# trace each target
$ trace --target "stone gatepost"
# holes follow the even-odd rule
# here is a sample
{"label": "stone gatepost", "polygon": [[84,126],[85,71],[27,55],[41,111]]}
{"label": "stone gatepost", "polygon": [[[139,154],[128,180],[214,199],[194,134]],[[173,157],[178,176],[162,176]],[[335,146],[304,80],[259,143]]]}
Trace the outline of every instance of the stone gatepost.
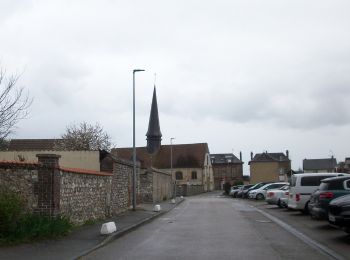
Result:
{"label": "stone gatepost", "polygon": [[41,215],[50,216],[55,216],[59,214],[60,192],[60,182],[59,161],[60,155],[52,154],[37,154],[38,160],[40,166],[38,170],[38,185],[37,189],[38,193],[38,207],[35,212]]}

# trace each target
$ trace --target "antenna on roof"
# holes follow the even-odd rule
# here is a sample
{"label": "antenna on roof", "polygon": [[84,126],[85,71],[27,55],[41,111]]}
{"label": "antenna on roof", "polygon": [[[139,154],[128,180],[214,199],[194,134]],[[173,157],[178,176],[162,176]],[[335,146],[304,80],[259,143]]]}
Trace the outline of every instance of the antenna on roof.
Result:
{"label": "antenna on roof", "polygon": [[156,85],[156,73],[154,73],[154,85]]}

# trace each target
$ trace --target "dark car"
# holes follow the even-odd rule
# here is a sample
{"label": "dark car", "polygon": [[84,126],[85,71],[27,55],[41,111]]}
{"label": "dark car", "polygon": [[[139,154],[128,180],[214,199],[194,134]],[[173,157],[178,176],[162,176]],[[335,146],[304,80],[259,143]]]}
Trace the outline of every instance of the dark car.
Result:
{"label": "dark car", "polygon": [[253,185],[248,189],[243,191],[242,196],[242,198],[248,198],[248,195],[249,191],[256,189],[258,189],[263,186],[272,182],[261,182],[259,183],[258,183],[254,185]]}
{"label": "dark car", "polygon": [[330,202],[329,206],[328,219],[330,224],[335,225],[339,227],[344,229],[346,232],[350,234],[350,195],[346,195],[335,199]]}
{"label": "dark car", "polygon": [[334,199],[345,195],[350,194],[350,176],[342,176],[340,177],[336,177],[328,178],[321,180],[321,183],[319,187],[311,196],[310,201],[308,205],[309,212],[311,217],[317,219],[328,219],[328,207],[330,202]]}
{"label": "dark car", "polygon": [[255,185],[250,184],[252,185],[245,185],[239,188],[241,189],[237,192],[236,197],[238,198],[242,198],[244,192],[246,191],[253,186]]}

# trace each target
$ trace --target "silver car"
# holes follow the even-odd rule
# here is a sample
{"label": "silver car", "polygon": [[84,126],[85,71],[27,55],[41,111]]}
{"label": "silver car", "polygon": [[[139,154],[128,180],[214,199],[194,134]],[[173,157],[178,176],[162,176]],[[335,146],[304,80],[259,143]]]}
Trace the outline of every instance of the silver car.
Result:
{"label": "silver car", "polygon": [[284,198],[288,198],[289,194],[289,184],[277,189],[272,189],[267,191],[266,198],[266,202],[269,204],[273,205],[277,205],[280,207],[286,206],[286,202],[285,202]]}

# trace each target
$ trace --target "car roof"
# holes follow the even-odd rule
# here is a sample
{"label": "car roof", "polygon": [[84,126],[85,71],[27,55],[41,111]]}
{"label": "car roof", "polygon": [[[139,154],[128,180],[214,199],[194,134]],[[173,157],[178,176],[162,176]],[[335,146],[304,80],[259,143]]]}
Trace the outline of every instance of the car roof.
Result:
{"label": "car roof", "polygon": [[350,176],[349,174],[345,173],[301,173],[297,174],[293,174],[292,177],[295,176],[295,177],[310,176],[328,176],[326,175],[335,176]]}
{"label": "car roof", "polygon": [[335,176],[337,177],[332,177],[321,180],[321,182],[328,182],[339,181],[346,180],[350,179],[350,176]]}

